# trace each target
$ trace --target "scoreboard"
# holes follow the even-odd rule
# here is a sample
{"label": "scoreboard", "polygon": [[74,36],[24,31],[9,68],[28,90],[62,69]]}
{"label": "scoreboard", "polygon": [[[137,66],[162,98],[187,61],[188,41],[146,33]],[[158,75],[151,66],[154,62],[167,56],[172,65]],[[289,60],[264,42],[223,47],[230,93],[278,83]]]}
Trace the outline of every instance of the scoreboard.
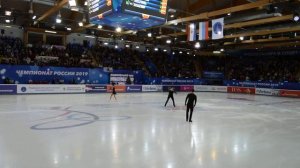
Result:
{"label": "scoreboard", "polygon": [[124,9],[126,10],[130,10],[141,13],[153,16],[155,16],[159,17],[166,18],[167,10],[167,1],[169,0],[126,0],[126,2],[124,5]]}
{"label": "scoreboard", "polygon": [[90,16],[98,16],[99,14],[103,14],[107,12],[112,10],[112,0],[89,0],[89,10]]}
{"label": "scoreboard", "polygon": [[103,24],[115,27],[119,26],[124,28],[133,30],[134,29],[140,29],[158,25],[162,24],[166,21],[168,0],[89,0],[89,9],[90,19],[91,23],[98,24]]}

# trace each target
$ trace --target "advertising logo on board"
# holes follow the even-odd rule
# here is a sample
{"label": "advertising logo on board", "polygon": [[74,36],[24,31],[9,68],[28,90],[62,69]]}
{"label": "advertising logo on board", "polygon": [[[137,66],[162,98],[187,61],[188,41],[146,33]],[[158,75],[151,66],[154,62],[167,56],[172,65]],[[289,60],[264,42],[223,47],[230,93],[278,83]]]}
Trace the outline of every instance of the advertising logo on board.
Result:
{"label": "advertising logo on board", "polygon": [[20,94],[35,94],[35,93],[39,94],[46,93],[44,94],[57,93],[85,93],[85,85],[17,85],[17,93]]}
{"label": "advertising logo on board", "polygon": [[195,85],[194,87],[195,91],[200,92],[227,92],[227,87],[225,86],[215,86],[199,85]]}
{"label": "advertising logo on board", "polygon": [[0,95],[3,94],[3,95],[10,94],[16,94],[17,92],[17,86],[15,85],[0,85]]}
{"label": "advertising logo on board", "polygon": [[300,91],[288,90],[280,90],[280,96],[287,97],[300,97]]}
{"label": "advertising logo on board", "polygon": [[255,88],[251,88],[237,87],[227,87],[227,92],[230,93],[238,93],[251,94],[255,94]]}
{"label": "advertising logo on board", "polygon": [[86,85],[86,88],[85,89],[87,93],[100,93],[107,92],[107,86],[105,85]]}
{"label": "advertising logo on board", "polygon": [[[115,89],[117,93],[120,92],[126,92],[126,86],[124,85],[117,85],[116,84]],[[113,86],[111,85],[107,85],[107,92],[112,92],[112,90]]]}
{"label": "advertising logo on board", "polygon": [[133,86],[126,86],[126,91],[129,92],[142,92],[142,86],[137,86],[131,85]]}
{"label": "advertising logo on board", "polygon": [[279,96],[279,90],[269,89],[260,88],[256,88],[256,94],[259,95],[275,96]]}
{"label": "advertising logo on board", "polygon": [[193,90],[195,88],[192,86],[180,86],[180,91],[185,92],[189,92]]}
{"label": "advertising logo on board", "polygon": [[162,91],[162,86],[160,85],[143,85],[142,87],[142,91],[145,92],[157,92]]}

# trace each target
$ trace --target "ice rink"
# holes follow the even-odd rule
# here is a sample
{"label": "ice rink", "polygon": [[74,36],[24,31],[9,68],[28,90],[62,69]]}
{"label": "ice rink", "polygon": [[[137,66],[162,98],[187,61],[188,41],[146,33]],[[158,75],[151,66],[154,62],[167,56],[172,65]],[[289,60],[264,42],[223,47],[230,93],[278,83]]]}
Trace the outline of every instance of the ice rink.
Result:
{"label": "ice rink", "polygon": [[118,101],[109,101],[109,94],[41,95],[0,96],[0,168],[151,168],[299,168],[300,164],[300,99],[216,93],[197,93],[198,103],[194,113],[193,123],[186,123],[185,118],[185,111],[184,102],[186,93],[178,93],[175,97],[177,107],[173,108],[170,101],[167,108],[163,107],[168,93],[138,93],[136,94],[117,94]]}

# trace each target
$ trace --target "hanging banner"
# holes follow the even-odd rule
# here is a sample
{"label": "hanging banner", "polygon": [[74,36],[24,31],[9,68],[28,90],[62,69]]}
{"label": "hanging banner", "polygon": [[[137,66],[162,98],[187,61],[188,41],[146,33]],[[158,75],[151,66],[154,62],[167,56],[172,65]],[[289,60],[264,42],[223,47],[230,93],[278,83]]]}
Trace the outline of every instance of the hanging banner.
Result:
{"label": "hanging banner", "polygon": [[186,41],[195,41],[196,39],[196,27],[195,23],[191,23],[188,27],[187,25],[187,32],[188,40]]}
{"label": "hanging banner", "polygon": [[209,34],[208,36],[209,30],[209,22],[200,22],[199,25],[199,40],[208,40],[209,38]]}
{"label": "hanging banner", "polygon": [[217,39],[221,39],[224,38],[224,18],[222,18],[218,19],[212,20],[212,38],[213,40]]}

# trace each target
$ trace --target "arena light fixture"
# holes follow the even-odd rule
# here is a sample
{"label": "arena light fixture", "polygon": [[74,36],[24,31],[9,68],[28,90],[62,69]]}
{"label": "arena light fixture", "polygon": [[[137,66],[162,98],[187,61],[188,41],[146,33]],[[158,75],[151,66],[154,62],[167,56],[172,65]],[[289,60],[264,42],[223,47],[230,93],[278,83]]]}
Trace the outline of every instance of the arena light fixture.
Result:
{"label": "arena light fixture", "polygon": [[78,24],[81,28],[83,26],[83,22],[79,22]]}
{"label": "arena light fixture", "polygon": [[226,15],[231,16],[231,12],[230,12]]}
{"label": "arena light fixture", "polygon": [[96,37],[94,36],[90,36],[88,35],[84,37],[89,38],[95,39],[94,38]]}
{"label": "arena light fixture", "polygon": [[300,17],[298,13],[295,13],[293,17],[293,19],[296,23],[297,22],[300,20]]}
{"label": "arena light fixture", "polygon": [[152,37],[152,33],[148,33],[147,35],[149,38]]}
{"label": "arena light fixture", "polygon": [[69,6],[72,7],[76,6],[77,4],[76,5],[76,0],[69,0]]}
{"label": "arena light fixture", "polygon": [[167,52],[167,50],[165,49],[162,51]]}
{"label": "arena light fixture", "polygon": [[115,49],[118,49],[118,45],[115,45]]}
{"label": "arena light fixture", "polygon": [[68,32],[69,31],[73,30],[69,27],[66,28]]}
{"label": "arena light fixture", "polygon": [[176,17],[172,14],[172,15],[169,16],[172,18]]}
{"label": "arena light fixture", "polygon": [[225,52],[224,51],[223,47],[222,49],[220,49],[221,52]]}
{"label": "arena light fixture", "polygon": [[196,47],[197,49],[201,47],[200,43],[198,41],[195,45],[195,49]]}
{"label": "arena light fixture", "polygon": [[175,55],[175,52],[171,53],[174,55]]}
{"label": "arena light fixture", "polygon": [[121,27],[117,27],[116,30],[116,32],[120,33],[121,31],[122,33],[122,28]]}
{"label": "arena light fixture", "polygon": [[60,24],[62,22],[61,18],[56,18],[56,23]]}
{"label": "arena light fixture", "polygon": [[107,41],[106,43],[105,41],[104,45],[108,45]]}
{"label": "arena light fixture", "polygon": [[98,25],[98,29],[102,29],[104,27],[102,25]]}
{"label": "arena light fixture", "polygon": [[153,49],[156,51],[158,51],[158,48]]}
{"label": "arena light fixture", "polygon": [[46,33],[56,34],[58,32],[54,31],[45,30]]}
{"label": "arena light fixture", "polygon": [[33,15],[32,19],[35,20],[37,16],[35,15]]}
{"label": "arena light fixture", "polygon": [[7,16],[11,16],[12,12],[7,10],[6,12],[5,10],[5,15]]}
{"label": "arena light fixture", "polygon": [[62,22],[60,10],[59,12],[56,19],[56,23],[60,24]]}
{"label": "arena light fixture", "polygon": [[244,37],[242,36],[238,38],[242,41],[244,40]]}
{"label": "arena light fixture", "polygon": [[167,45],[168,44],[171,44],[171,40],[166,40]]}
{"label": "arena light fixture", "polygon": [[10,23],[10,20],[8,19],[5,20],[6,23]]}
{"label": "arena light fixture", "polygon": [[180,51],[179,53],[182,54],[184,52]]}
{"label": "arena light fixture", "polygon": [[213,51],[213,54],[221,54],[221,51]]}
{"label": "arena light fixture", "polygon": [[127,44],[127,45],[124,46],[127,48],[129,48],[131,46]]}
{"label": "arena light fixture", "polygon": [[137,46],[136,45],[136,49],[139,49],[141,47]]}

